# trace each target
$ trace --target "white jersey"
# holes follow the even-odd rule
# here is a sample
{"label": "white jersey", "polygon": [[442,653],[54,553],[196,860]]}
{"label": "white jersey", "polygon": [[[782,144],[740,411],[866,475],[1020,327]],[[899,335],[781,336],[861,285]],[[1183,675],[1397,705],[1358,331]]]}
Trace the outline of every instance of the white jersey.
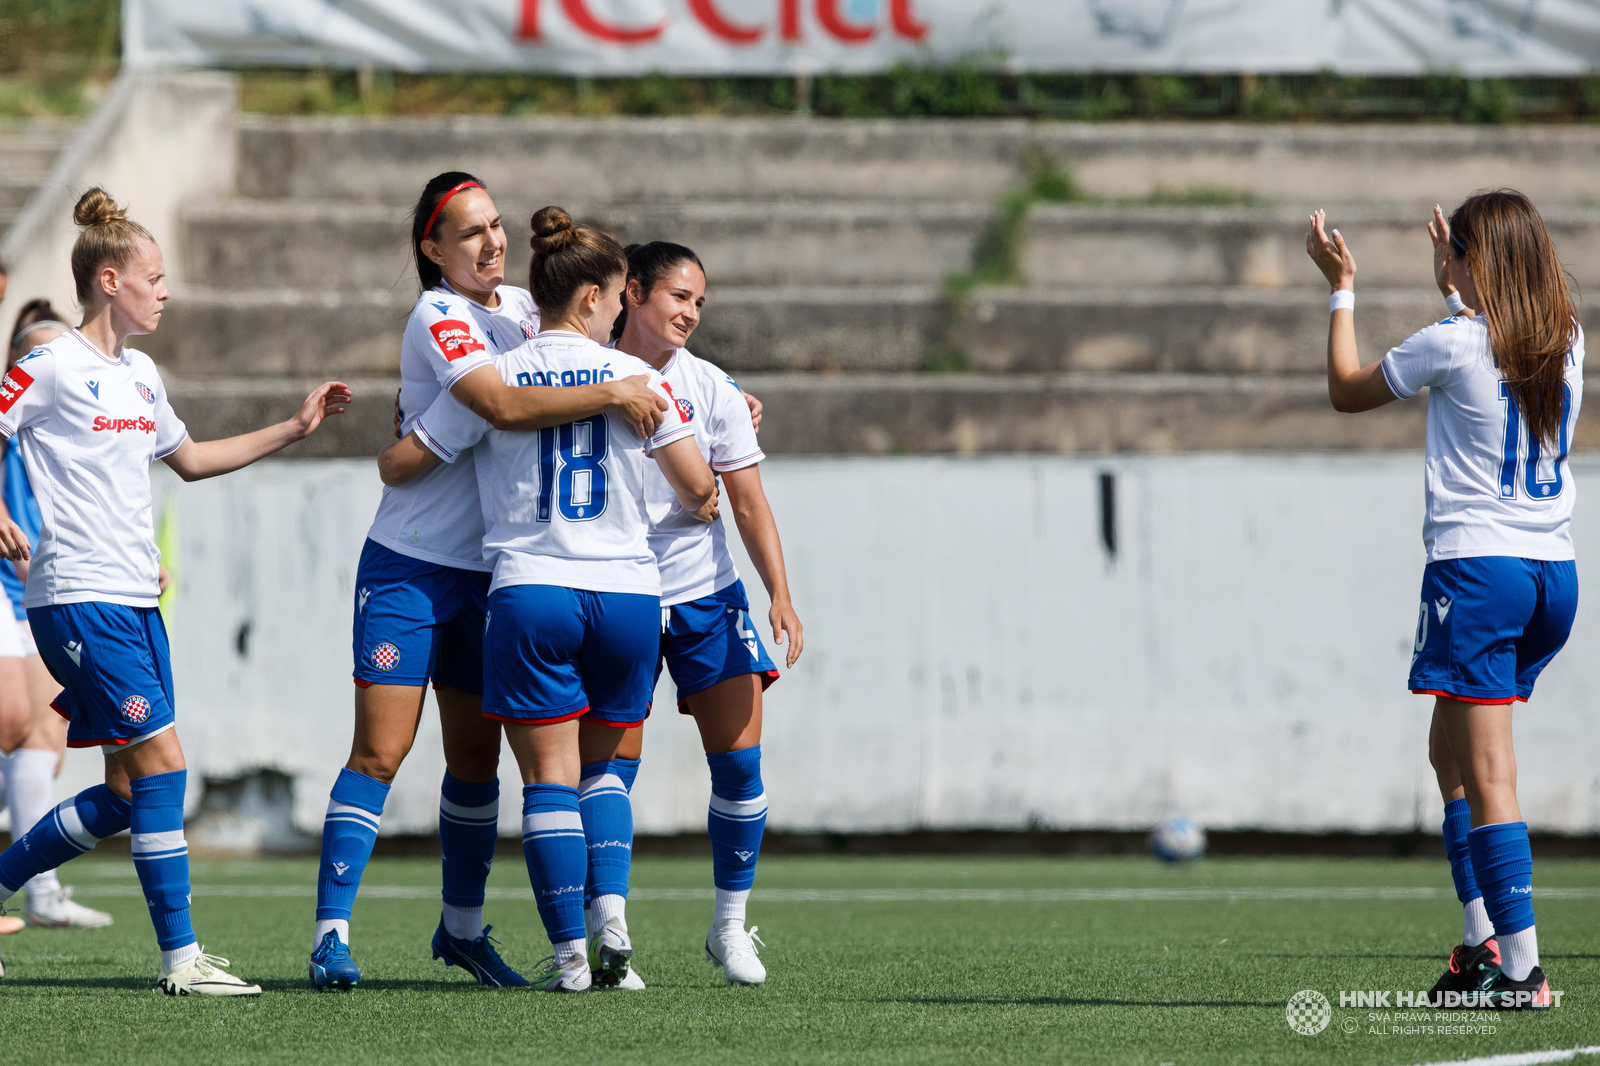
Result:
{"label": "white jersey", "polygon": [[[476,472],[486,528],[482,557],[493,567],[492,591],[509,585],[540,584],[597,591],[660,595],[661,584],[655,558],[649,546],[644,489],[648,453],[696,432],[673,403],[655,435],[647,440],[638,436],[624,418],[611,412],[533,432],[500,431],[460,405],[439,400],[423,415],[416,426],[417,436],[449,464],[476,446]],[[672,400],[663,378],[641,360],[572,333],[550,331],[494,359],[508,385],[570,387],[643,374],[663,399]]]}
{"label": "white jersey", "polygon": [[[658,468],[646,471],[646,500],[651,526],[649,542],[660,566],[662,606],[669,606],[705,597],[734,583],[739,577],[726,543],[726,528],[720,519],[707,525],[686,512],[665,477]],[[697,445],[713,471],[720,474],[760,463],[765,457],[757,441],[748,406],[737,383],[716,365],[696,357],[686,349],[678,349],[661,372],[682,416],[694,426]]]}
{"label": "white jersey", "polygon": [[[459,294],[444,281],[417,299],[402,342],[400,406],[402,435],[411,431],[421,414],[442,398],[468,412],[447,390],[468,373],[492,362],[492,357],[517,347],[538,332],[539,315],[529,291],[504,284],[497,291],[500,305],[492,310]],[[461,463],[435,468],[401,486],[386,487],[368,538],[401,554],[446,566],[487,571],[481,552],[484,530],[472,457],[468,454]]]}
{"label": "white jersey", "polygon": [[152,359],[125,346],[117,359],[105,356],[75,330],[28,354],[0,379],[0,434],[19,445],[42,516],[39,546],[32,558],[23,601],[27,607],[94,601],[142,607],[157,606],[159,553],[154,540],[152,495],[149,468],[153,462],[174,453],[187,437],[187,430],[168,403],[164,385]]}
{"label": "white jersey", "polygon": [[1583,333],[1579,328],[1564,371],[1568,399],[1555,455],[1532,437],[1490,354],[1486,319],[1454,317],[1423,329],[1386,354],[1380,368],[1395,395],[1408,398],[1424,387],[1430,388],[1426,452],[1426,514],[1423,533],[1429,561],[1480,556],[1505,556],[1555,561],[1575,558],[1569,526],[1577,490],[1566,457],[1582,399]]}

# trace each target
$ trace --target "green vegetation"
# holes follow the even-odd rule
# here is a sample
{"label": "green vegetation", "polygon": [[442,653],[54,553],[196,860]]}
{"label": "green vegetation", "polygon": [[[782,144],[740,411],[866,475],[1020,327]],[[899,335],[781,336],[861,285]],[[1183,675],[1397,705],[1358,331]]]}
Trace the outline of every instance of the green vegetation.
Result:
{"label": "green vegetation", "polygon": [[[646,992],[564,997],[480,988],[429,958],[428,942],[437,921],[437,861],[377,858],[357,905],[352,940],[366,983],[352,995],[315,994],[304,984],[317,868],[314,859],[197,862],[194,919],[206,945],[267,989],[259,1001],[175,1001],[152,995],[154,943],[130,861],[90,857],[63,871],[82,899],[115,912],[118,924],[103,931],[28,930],[2,940],[8,975],[0,984],[6,1022],[28,1064],[86,1066],[184,1061],[259,1064],[607,1062],[621,1064],[880,1063],[1268,1064],[1398,1064],[1592,1044],[1600,1017],[1600,902],[1592,894],[1600,863],[1541,861],[1536,883],[1577,891],[1537,902],[1544,965],[1566,1001],[1546,1016],[1497,1014],[1494,1034],[1372,1035],[1366,1012],[1339,1006],[1338,991],[1428,988],[1460,932],[1460,914],[1443,860],[1210,860],[1175,870],[1146,859],[874,858],[768,858],[751,905],[771,977],[763,989],[727,989],[699,953],[710,911],[708,859],[646,859],[636,865],[630,918]],[[496,860],[487,912],[509,962],[527,970],[547,950],[521,863],[505,855]],[[1284,1004],[1301,989],[1316,989],[1333,1000],[1332,1025],[1305,1037],[1287,1027]],[[1234,898],[1217,889],[1404,889],[1411,897]],[[1118,889],[1177,889],[1176,898],[1109,898]]]}
{"label": "green vegetation", "polygon": [[120,6],[115,0],[5,0],[0,5],[0,117],[75,116],[85,113],[113,79],[121,57]]}

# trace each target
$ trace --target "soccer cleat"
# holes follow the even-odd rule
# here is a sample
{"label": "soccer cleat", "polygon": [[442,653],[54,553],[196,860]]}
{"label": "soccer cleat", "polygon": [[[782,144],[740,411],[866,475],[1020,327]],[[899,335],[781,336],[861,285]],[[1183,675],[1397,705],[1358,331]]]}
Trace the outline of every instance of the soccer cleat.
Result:
{"label": "soccer cleat", "polygon": [[563,964],[557,965],[553,956],[541,960],[538,971],[529,982],[535,990],[558,993],[585,993],[591,990],[592,981],[588,960],[583,953],[575,953]]}
{"label": "soccer cleat", "polygon": [[309,982],[316,991],[351,991],[358,986],[362,975],[359,967],[352,959],[347,946],[336,931],[329,929],[311,955],[309,969]]}
{"label": "soccer cleat", "polygon": [[1429,993],[1429,1006],[1442,1007],[1444,992],[1473,992],[1483,989],[1498,976],[1501,958],[1496,938],[1491,937],[1482,944],[1474,947],[1458,944],[1451,952],[1447,969]]}
{"label": "soccer cleat", "polygon": [[633,951],[624,923],[618,918],[612,917],[590,938],[588,945],[588,962],[594,985],[600,988],[617,988],[630,972]]}
{"label": "soccer cleat", "polygon": [[72,887],[60,887],[52,891],[28,896],[24,910],[25,918],[28,924],[39,927],[95,929],[110,926],[114,922],[111,914],[84,906],[72,901]]}
{"label": "soccer cleat", "polygon": [[225,972],[230,964],[227,959],[206,954],[202,948],[200,954],[178,965],[171,970],[164,970],[158,980],[155,990],[168,996],[254,997],[261,995],[261,987]]}
{"label": "soccer cleat", "polygon": [[446,930],[442,918],[432,941],[433,959],[443,959],[447,967],[460,966],[483,985],[493,987],[527,987],[530,981],[504,962],[495,947],[498,942],[488,935],[493,926],[485,926],[482,935],[470,940],[451,936]]}
{"label": "soccer cleat", "polygon": [[1508,1010],[1545,1010],[1551,1007],[1552,999],[1547,979],[1541,967],[1535,965],[1524,981],[1514,981],[1501,970],[1484,990],[1490,998],[1489,1006],[1493,1009]]}
{"label": "soccer cleat", "polygon": [[767,975],[764,965],[759,961],[757,945],[765,946],[757,935],[758,927],[752,926],[747,933],[741,922],[731,921],[710,927],[705,944],[706,958],[723,967],[728,984],[755,986],[763,983]]}
{"label": "soccer cleat", "polygon": [[645,990],[645,983],[638,973],[636,967],[630,962],[629,973],[615,986],[615,990],[640,991]]}

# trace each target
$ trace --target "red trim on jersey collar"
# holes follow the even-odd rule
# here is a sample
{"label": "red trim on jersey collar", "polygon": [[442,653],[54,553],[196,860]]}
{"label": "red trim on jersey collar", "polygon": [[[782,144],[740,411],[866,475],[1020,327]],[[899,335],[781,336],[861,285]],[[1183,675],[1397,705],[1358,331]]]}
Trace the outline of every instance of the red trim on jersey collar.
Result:
{"label": "red trim on jersey collar", "polygon": [[78,328],[74,328],[69,332],[86,347],[103,360],[111,365],[118,366],[123,365],[124,359],[120,356],[113,360],[85,338]]}
{"label": "red trim on jersey collar", "polygon": [[457,185],[446,192],[432,212],[429,217],[423,231],[423,239],[430,239],[429,235],[436,221],[442,210],[452,197],[464,189],[471,187],[483,188],[480,183],[468,180]]}

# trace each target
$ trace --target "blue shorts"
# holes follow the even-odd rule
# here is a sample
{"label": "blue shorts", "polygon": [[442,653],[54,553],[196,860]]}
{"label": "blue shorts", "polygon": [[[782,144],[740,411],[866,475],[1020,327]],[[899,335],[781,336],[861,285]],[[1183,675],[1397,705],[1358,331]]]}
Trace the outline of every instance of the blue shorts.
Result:
{"label": "blue shorts", "polygon": [[483,631],[490,573],[450,567],[405,556],[369,539],[362,550],[356,578],[353,647],[355,684],[362,687],[378,684],[422,686],[429,682],[477,695],[483,694]]}
{"label": "blue shorts", "polygon": [[1413,693],[1437,695],[1477,704],[1505,704],[1529,698],[1540,673],[1566,643],[1577,611],[1578,581],[1574,561],[1544,561],[1495,556],[1438,561],[1425,567],[1409,685]]}
{"label": "blue shorts", "polygon": [[624,729],[647,718],[652,691],[651,670],[659,651],[659,596],[591,591],[533,584],[506,586],[491,593],[483,649],[486,671],[483,707],[485,717],[511,722],[549,724],[582,716]]}
{"label": "blue shorts", "polygon": [[669,670],[678,691],[680,713],[689,714],[686,698],[730,678],[752,673],[761,675],[763,691],[780,677],[775,665],[768,655],[748,613],[748,600],[742,581],[737,581],[708,596],[662,609],[661,657],[654,670],[658,680],[663,666]]}
{"label": "blue shorts", "polygon": [[29,620],[42,660],[65,692],[55,700],[56,709],[69,718],[68,747],[123,746],[173,727],[175,720],[173,687],[168,640],[159,609],[100,602],[86,602],[29,608]]}

